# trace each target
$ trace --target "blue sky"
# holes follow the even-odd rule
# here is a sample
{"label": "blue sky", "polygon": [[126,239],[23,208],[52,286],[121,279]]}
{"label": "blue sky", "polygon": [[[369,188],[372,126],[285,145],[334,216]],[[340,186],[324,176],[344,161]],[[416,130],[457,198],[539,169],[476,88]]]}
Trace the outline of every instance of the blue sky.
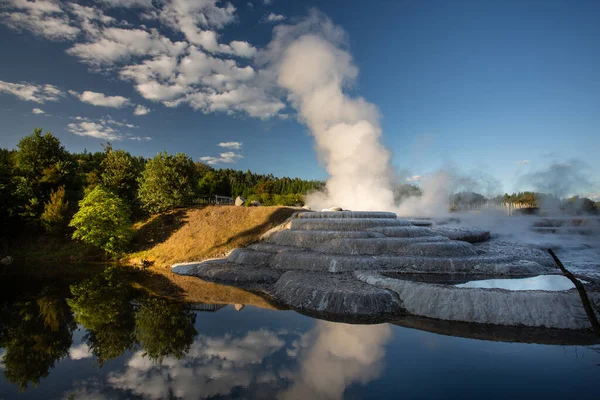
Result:
{"label": "blue sky", "polygon": [[149,157],[159,151],[182,152],[220,167],[250,169],[257,172],[322,179],[328,176],[319,164],[308,129],[296,120],[296,112],[261,69],[260,54],[271,40],[274,27],[304,16],[315,6],[347,32],[350,51],[360,72],[355,85],[347,90],[377,105],[382,115],[383,140],[393,154],[393,164],[404,176],[425,175],[439,168],[450,168],[496,183],[500,192],[531,188],[521,176],[548,168],[553,163],[586,165],[589,181],[585,194],[598,195],[600,163],[600,1],[432,1],[330,1],[257,0],[249,1],[179,0],[107,0],[86,2],[7,0],[0,3],[0,146],[13,148],[21,137],[39,126],[52,131],[70,151],[99,150],[107,138],[116,147]]}

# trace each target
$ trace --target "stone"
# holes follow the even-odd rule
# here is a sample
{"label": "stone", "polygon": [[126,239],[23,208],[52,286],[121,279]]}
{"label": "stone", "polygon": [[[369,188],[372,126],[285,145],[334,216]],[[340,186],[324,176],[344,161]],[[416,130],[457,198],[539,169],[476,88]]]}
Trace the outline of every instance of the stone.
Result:
{"label": "stone", "polygon": [[[552,258],[546,251],[529,245],[507,242],[492,238],[489,231],[452,227],[429,220],[399,220],[395,214],[386,212],[334,211],[328,210],[321,212],[299,212],[263,236],[262,240],[245,248],[232,251],[226,259],[210,260],[201,263],[181,264],[174,267],[174,273],[196,276],[202,279],[261,292],[283,305],[301,312],[329,319],[378,322],[390,321],[401,315],[455,322],[572,330],[589,329],[589,323],[584,320],[578,295],[574,290],[513,292],[507,290],[459,287],[446,282],[466,282],[479,279],[515,278],[561,274]],[[596,301],[600,301],[597,291],[589,295]]]}
{"label": "stone", "polygon": [[522,326],[564,329],[587,329],[591,327],[590,322],[580,316],[585,315],[578,293],[574,290],[560,292],[532,291],[514,292],[496,289],[463,288],[447,285],[428,284],[384,277],[376,272],[364,271],[356,273],[357,278],[363,282],[396,292],[407,312],[414,315],[444,320],[515,326]]}
{"label": "stone", "polygon": [[245,204],[246,200],[241,196],[237,196],[235,200],[235,206],[241,206]]}
{"label": "stone", "polygon": [[364,319],[372,319],[383,316],[398,315],[402,314],[402,307],[397,297],[389,291],[357,281],[351,277],[341,277],[331,280],[326,275],[297,271],[290,271],[283,274],[274,287],[273,295],[280,302],[299,310],[311,313],[320,313],[336,317],[352,317],[357,320]]}
{"label": "stone", "polygon": [[0,260],[0,265],[4,265],[7,266],[12,264],[14,260],[13,257],[9,256],[6,256],[1,259]]}

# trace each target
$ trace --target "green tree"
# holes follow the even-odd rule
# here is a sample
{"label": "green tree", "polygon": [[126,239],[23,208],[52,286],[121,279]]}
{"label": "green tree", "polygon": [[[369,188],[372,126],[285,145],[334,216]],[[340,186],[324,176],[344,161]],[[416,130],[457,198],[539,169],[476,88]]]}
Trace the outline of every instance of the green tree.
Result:
{"label": "green tree", "polygon": [[205,196],[215,196],[213,195],[230,196],[231,190],[227,177],[223,174],[216,171],[209,171],[199,180],[198,187],[199,193]]}
{"label": "green tree", "polygon": [[142,158],[133,157],[131,154],[122,150],[114,150],[110,144],[105,145],[105,155],[102,161],[101,166],[102,173],[101,176],[103,185],[128,203],[131,208],[138,208],[137,194],[139,186],[138,179],[143,169],[144,163]]}
{"label": "green tree", "polygon": [[160,298],[146,298],[141,303],[140,309],[135,316],[136,326],[135,330],[137,339],[141,347],[149,358],[159,361],[168,356],[179,358],[184,357],[190,347],[197,332],[194,327],[195,315],[191,310],[189,305]]}
{"label": "green tree", "polygon": [[69,221],[68,212],[68,202],[65,197],[65,189],[63,185],[57,189],[51,192],[50,199],[44,206],[44,211],[41,216],[42,224],[47,231],[51,233],[58,233],[64,231],[67,226]]}
{"label": "green tree", "polygon": [[72,237],[83,241],[94,246],[98,247],[111,254],[117,254],[125,249],[132,237],[133,233],[130,218],[130,212],[125,202],[113,193],[101,186],[97,186],[79,202],[79,210],[73,217],[69,225],[76,229]]}
{"label": "green tree", "polygon": [[0,337],[0,347],[5,348],[6,352],[3,358],[5,369],[4,374],[9,381],[24,389],[31,383],[37,386],[41,378],[45,377],[56,362],[67,355],[72,342],[72,333],[76,326],[66,304],[62,299],[49,295],[44,295],[36,301],[20,302],[13,304],[1,313],[3,326],[5,330]]}
{"label": "green tree", "polygon": [[16,192],[23,206],[22,215],[37,220],[43,211],[44,204],[49,199],[51,191],[63,185],[68,189],[71,185],[73,190],[76,183],[76,167],[69,154],[60,143],[58,139],[49,132],[42,134],[42,129],[37,127],[32,134],[21,139],[17,146],[18,150],[16,154],[16,167],[19,177],[17,184]]}
{"label": "green tree", "polygon": [[146,163],[145,168],[140,179],[140,185],[138,195],[144,209],[152,213],[160,212],[175,208],[192,204],[196,195],[197,170],[191,158],[184,154],[169,155],[165,152],[161,152]]}
{"label": "green tree", "polygon": [[127,350],[135,348],[134,319],[133,294],[121,270],[117,267],[109,267],[101,274],[70,287],[72,297],[67,301],[75,317],[76,322],[80,324],[88,331],[84,339],[101,365],[107,360],[118,357]]}

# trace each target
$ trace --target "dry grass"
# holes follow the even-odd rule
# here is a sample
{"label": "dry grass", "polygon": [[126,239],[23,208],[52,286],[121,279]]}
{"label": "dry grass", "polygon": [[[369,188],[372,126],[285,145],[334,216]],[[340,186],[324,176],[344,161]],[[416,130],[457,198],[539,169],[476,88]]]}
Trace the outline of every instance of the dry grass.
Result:
{"label": "dry grass", "polygon": [[243,247],[255,241],[268,230],[282,223],[294,213],[296,209],[285,207],[253,207],[210,206],[202,208],[194,208],[179,210],[155,216],[136,226],[136,236],[133,243],[134,251],[124,261],[136,265],[142,258],[154,262],[153,266],[137,279],[140,288],[157,295],[181,299],[185,301],[218,304],[238,304],[251,305],[267,308],[274,307],[261,297],[238,288],[206,282],[196,278],[177,275],[171,272],[170,267],[174,263],[190,261],[200,261],[210,258],[221,257],[236,247]]}
{"label": "dry grass", "polygon": [[246,246],[255,241],[268,230],[282,223],[297,210],[286,207],[252,207],[208,206],[208,207],[179,210],[153,217],[136,227],[137,231],[133,245],[135,250],[125,261],[136,263],[143,259],[154,261],[154,268],[167,267],[179,262],[194,261],[200,261],[211,258],[222,257],[233,248]]}

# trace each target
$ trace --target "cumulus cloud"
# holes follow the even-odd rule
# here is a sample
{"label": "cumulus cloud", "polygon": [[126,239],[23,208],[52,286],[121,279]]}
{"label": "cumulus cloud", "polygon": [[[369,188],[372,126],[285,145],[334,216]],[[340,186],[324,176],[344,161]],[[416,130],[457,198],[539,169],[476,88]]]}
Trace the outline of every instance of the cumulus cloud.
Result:
{"label": "cumulus cloud", "polygon": [[152,7],[152,0],[96,0],[100,3],[102,3],[110,7],[136,8],[148,8]]}
{"label": "cumulus cloud", "polygon": [[91,350],[87,344],[83,343],[82,343],[78,345],[70,348],[69,351],[69,357],[73,360],[78,360],[92,357],[93,355]]}
{"label": "cumulus cloud", "polygon": [[391,337],[391,329],[387,324],[377,325],[353,325],[321,321],[317,321],[315,328],[303,336],[299,345],[299,353],[298,358],[302,361],[298,371],[293,373],[290,378],[293,382],[292,386],[276,397],[283,399],[300,399],[323,398],[331,399],[342,398],[346,388],[355,382],[367,383],[378,377],[382,372],[385,353],[385,346]]}
{"label": "cumulus cloud", "polygon": [[200,161],[204,162],[209,165],[214,165],[224,163],[235,163],[244,156],[233,152],[220,153],[219,157],[207,156],[199,157]]}
{"label": "cumulus cloud", "polygon": [[523,160],[517,161],[517,165],[518,164],[524,165],[529,163],[529,160],[525,159]]}
{"label": "cumulus cloud", "polygon": [[185,399],[195,399],[230,395],[233,389],[248,387],[254,382],[268,382],[277,378],[275,372],[269,370],[274,364],[265,367],[264,360],[285,346],[285,341],[274,332],[263,329],[256,331],[251,331],[241,338],[230,335],[218,337],[199,335],[195,340],[186,356],[179,360],[169,356],[159,363],[153,362],[144,356],[143,350],[136,352],[127,363],[125,371],[110,373],[108,380],[111,387],[151,399],[164,399],[173,395]]}
{"label": "cumulus cloud", "polygon": [[[95,5],[51,0],[10,0],[5,2],[2,20],[6,23],[11,17],[6,13],[18,13],[25,19],[34,14],[45,21],[61,18],[60,28],[69,30],[70,34],[37,33],[50,39],[60,36],[64,40],[72,41],[66,52],[89,66],[91,71],[117,75],[122,80],[132,82],[138,92],[147,100],[159,102],[168,107],[188,106],[204,113],[244,114],[248,116],[263,119],[279,117],[285,106],[271,72],[258,69],[255,59],[259,51],[250,43],[243,40],[221,41],[220,30],[236,21],[236,8],[231,3],[214,0],[168,0],[157,2],[146,0],[98,0]],[[141,10],[141,18],[152,22],[147,26],[114,19],[115,8],[133,8]],[[123,96],[89,96],[90,104],[118,107],[134,104],[124,103]],[[32,26],[21,26],[36,33],[45,22],[30,18]],[[137,107],[133,113],[138,116],[146,108]],[[267,14],[272,19],[280,16]],[[22,93],[29,88],[21,88]]]}
{"label": "cumulus cloud", "polygon": [[231,141],[229,142],[221,142],[217,145],[220,147],[238,150],[241,149],[242,145],[242,143],[240,142]]}
{"label": "cumulus cloud", "polygon": [[408,182],[417,182],[421,180],[422,178],[422,176],[420,175],[413,175],[406,178],[407,183]]}
{"label": "cumulus cloud", "polygon": [[282,15],[273,13],[272,12],[267,14],[263,17],[262,21],[268,23],[275,23],[280,22],[286,19],[286,17]]}
{"label": "cumulus cloud", "polygon": [[39,114],[37,115],[44,114],[46,113],[41,109],[39,108],[33,108],[32,111],[33,114]]}
{"label": "cumulus cloud", "polygon": [[80,29],[72,24],[70,19],[63,9],[60,2],[52,0],[5,0],[0,3],[0,7],[3,11],[0,14],[0,22],[12,29],[19,31],[29,31],[35,35],[44,37],[51,40],[70,40],[75,38],[79,34]]}
{"label": "cumulus cloud", "polygon": [[93,120],[85,117],[73,117],[78,122],[68,123],[67,128],[70,132],[80,136],[87,136],[108,141],[133,140],[139,141],[144,140],[151,140],[151,137],[141,137],[132,135],[131,133],[122,131],[122,129],[128,129],[139,128],[136,125],[125,122],[116,121],[112,117],[108,116],[97,120]]}
{"label": "cumulus cloud", "polygon": [[141,116],[149,114],[151,110],[150,109],[146,107],[141,105],[137,105],[134,110],[133,113],[133,114],[137,116]]}
{"label": "cumulus cloud", "polygon": [[13,83],[2,81],[0,81],[0,93],[5,92],[13,95],[22,100],[31,101],[38,103],[43,103],[47,101],[58,101],[60,97],[64,96],[64,92],[59,89],[55,86],[49,84],[41,85],[23,82],[24,83]]}
{"label": "cumulus cloud", "polygon": [[70,94],[78,98],[80,101],[96,106],[115,108],[120,108],[130,104],[129,99],[125,97],[121,96],[108,96],[102,93],[89,91],[84,91],[83,93],[79,93],[74,91],[69,91],[69,95]]}

